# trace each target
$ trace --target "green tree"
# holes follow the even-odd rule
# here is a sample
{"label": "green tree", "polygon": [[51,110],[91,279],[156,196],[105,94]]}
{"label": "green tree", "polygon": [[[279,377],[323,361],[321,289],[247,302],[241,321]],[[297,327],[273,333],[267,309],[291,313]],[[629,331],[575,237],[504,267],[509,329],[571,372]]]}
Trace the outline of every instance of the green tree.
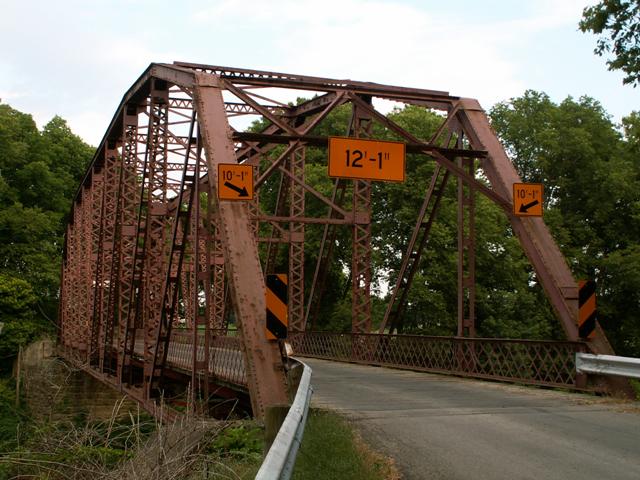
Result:
{"label": "green tree", "polygon": [[597,5],[585,8],[579,26],[583,32],[590,32],[600,36],[594,51],[599,56],[611,54],[614,58],[607,60],[608,70],[621,70],[625,73],[624,84],[632,84],[634,87],[640,83],[640,2],[636,0],[603,0]]}
{"label": "green tree", "polygon": [[24,280],[6,275],[0,273],[0,321],[6,322],[18,319],[26,318],[30,315],[31,307],[35,303],[36,299],[30,284]]}
{"label": "green tree", "polygon": [[[60,264],[65,224],[73,196],[93,154],[93,149],[72,133],[63,118],[54,117],[40,132],[31,116],[1,104],[0,112],[0,316],[6,324],[0,339],[0,356],[14,354],[18,345],[29,341],[37,333],[51,327],[57,310]],[[17,289],[27,293],[28,303],[17,294]]]}
{"label": "green tree", "polygon": [[0,371],[11,369],[11,357],[15,355],[19,347],[27,344],[33,340],[42,329],[42,325],[35,318],[33,309],[37,300],[29,282],[24,280],[0,273],[0,320],[3,324],[2,333],[0,337]]}
{"label": "green tree", "polygon": [[545,218],[577,278],[591,278],[597,281],[600,321],[617,351],[622,354],[639,355],[640,327],[635,316],[640,306],[640,295],[634,290],[640,287],[634,271],[640,271],[637,254],[640,236],[640,222],[638,192],[640,188],[640,160],[638,154],[638,115],[634,113],[623,120],[623,136],[598,102],[586,96],[576,100],[570,97],[557,105],[543,93],[528,91],[521,97],[496,105],[491,112],[492,123],[525,181],[542,181],[548,194]]}

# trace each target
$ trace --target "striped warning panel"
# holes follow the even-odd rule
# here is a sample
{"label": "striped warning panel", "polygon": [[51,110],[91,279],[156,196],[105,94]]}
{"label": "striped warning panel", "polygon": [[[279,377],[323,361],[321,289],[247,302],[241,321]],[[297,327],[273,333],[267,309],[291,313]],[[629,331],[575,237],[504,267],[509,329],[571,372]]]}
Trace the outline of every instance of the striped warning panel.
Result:
{"label": "striped warning panel", "polygon": [[268,340],[284,339],[287,337],[288,315],[288,279],[286,274],[269,274],[266,278],[266,336]]}
{"label": "striped warning panel", "polygon": [[579,314],[578,318],[579,336],[582,338],[593,338],[595,333],[597,313],[596,304],[596,285],[594,281],[589,280],[579,282]]}

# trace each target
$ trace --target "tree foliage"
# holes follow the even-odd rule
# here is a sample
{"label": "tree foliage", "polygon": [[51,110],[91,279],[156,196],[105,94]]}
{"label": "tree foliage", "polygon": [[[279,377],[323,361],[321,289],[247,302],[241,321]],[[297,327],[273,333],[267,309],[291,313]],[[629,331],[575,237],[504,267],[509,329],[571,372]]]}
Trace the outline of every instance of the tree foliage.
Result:
{"label": "tree foliage", "polygon": [[624,84],[632,84],[634,87],[640,83],[640,0],[603,0],[597,5],[585,8],[579,26],[583,32],[591,32],[600,36],[594,51],[599,57],[610,54],[614,57],[606,62],[610,70],[621,70],[625,73]]}
{"label": "tree foliage", "polygon": [[543,93],[528,91],[523,96],[497,105],[491,111],[492,123],[525,181],[543,182],[548,196],[545,220],[550,227],[576,278],[597,280],[600,321],[619,354],[640,355],[640,326],[636,317],[640,307],[640,265],[638,252],[640,248],[640,158],[638,151],[639,118],[636,111],[622,121],[622,133],[597,101],[584,96],[576,100],[570,97],[557,105]]}
{"label": "tree foliage", "polygon": [[30,116],[1,103],[0,108],[0,321],[6,324],[0,337],[0,358],[15,354],[19,345],[29,341],[45,328],[51,328],[57,309],[60,265],[64,226],[71,202],[85,169],[93,154],[93,149],[72,133],[65,121],[56,115],[40,132]]}

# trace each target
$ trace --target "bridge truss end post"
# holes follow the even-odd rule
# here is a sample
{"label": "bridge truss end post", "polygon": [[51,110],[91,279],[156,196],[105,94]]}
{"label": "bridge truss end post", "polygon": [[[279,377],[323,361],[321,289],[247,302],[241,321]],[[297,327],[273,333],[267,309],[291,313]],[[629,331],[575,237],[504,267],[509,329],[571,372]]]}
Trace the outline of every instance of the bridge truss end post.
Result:
{"label": "bridge truss end post", "polygon": [[[266,340],[264,318],[266,314],[264,281],[254,232],[251,224],[249,206],[244,202],[232,202],[220,201],[218,205],[220,225],[220,233],[228,275],[232,302],[240,327],[248,384],[254,416],[262,420],[268,406],[288,404],[285,373],[277,343]],[[220,78],[212,74],[195,73],[194,98],[203,144],[207,159],[211,185],[217,190],[218,164],[236,163],[231,130],[226,116]]]}

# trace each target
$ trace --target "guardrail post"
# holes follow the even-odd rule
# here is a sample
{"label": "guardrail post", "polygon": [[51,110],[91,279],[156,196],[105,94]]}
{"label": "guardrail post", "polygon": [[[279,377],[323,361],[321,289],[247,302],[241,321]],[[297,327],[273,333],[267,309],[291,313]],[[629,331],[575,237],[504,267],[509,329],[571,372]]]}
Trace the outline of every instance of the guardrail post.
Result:
{"label": "guardrail post", "polygon": [[289,411],[289,404],[282,404],[280,405],[271,405],[266,407],[264,416],[265,434],[265,442],[264,453],[268,452],[272,445],[274,440],[278,433]]}

